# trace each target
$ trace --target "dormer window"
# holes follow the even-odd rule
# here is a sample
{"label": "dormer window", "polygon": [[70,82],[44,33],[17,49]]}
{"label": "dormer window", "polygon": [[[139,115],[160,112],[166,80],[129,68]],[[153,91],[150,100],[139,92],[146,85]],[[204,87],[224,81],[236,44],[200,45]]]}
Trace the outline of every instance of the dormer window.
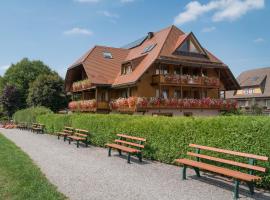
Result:
{"label": "dormer window", "polygon": [[142,53],[143,54],[151,51],[156,45],[157,44],[150,44],[152,45],[147,45],[149,46],[145,47]]}
{"label": "dormer window", "polygon": [[123,65],[122,68],[122,73],[120,74],[125,75],[130,74],[132,71],[132,67],[130,63]]}
{"label": "dormer window", "polygon": [[109,52],[103,52],[103,57],[107,59],[112,59],[113,57],[111,53]]}

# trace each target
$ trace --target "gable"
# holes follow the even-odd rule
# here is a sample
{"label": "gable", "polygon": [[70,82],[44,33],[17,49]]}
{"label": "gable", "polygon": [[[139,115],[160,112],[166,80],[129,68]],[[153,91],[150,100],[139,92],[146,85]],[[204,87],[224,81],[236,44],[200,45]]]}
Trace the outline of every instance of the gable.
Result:
{"label": "gable", "polygon": [[207,57],[207,54],[204,49],[200,44],[196,38],[195,37],[193,33],[190,33],[182,42],[175,50],[173,54],[180,55],[188,56],[203,57]]}

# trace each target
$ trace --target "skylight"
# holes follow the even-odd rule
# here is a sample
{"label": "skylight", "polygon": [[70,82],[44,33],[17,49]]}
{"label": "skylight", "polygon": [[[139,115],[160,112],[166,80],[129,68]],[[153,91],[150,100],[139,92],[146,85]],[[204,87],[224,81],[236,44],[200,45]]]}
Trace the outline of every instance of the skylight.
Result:
{"label": "skylight", "polygon": [[113,57],[111,53],[109,52],[103,52],[103,57],[108,59],[112,59]]}
{"label": "skylight", "polygon": [[142,53],[143,54],[151,51],[156,45],[157,44],[152,44],[144,48],[144,49]]}

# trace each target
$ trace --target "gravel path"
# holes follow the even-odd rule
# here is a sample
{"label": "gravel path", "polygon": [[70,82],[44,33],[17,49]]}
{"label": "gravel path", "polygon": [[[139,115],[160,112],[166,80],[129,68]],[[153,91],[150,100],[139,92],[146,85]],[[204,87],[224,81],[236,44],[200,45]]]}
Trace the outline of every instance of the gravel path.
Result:
{"label": "gravel path", "polygon": [[[126,157],[119,157],[116,152],[112,153],[112,157],[107,157],[107,150],[91,146],[88,148],[83,147],[77,148],[75,144],[70,145],[62,140],[57,140],[56,136],[46,135],[38,135],[25,131],[0,129],[0,132],[15,143],[29,155],[40,168],[50,181],[58,187],[59,191],[63,193],[71,199],[78,200],[170,200],[224,200],[232,199],[232,183],[222,180],[224,178],[203,174],[203,177],[198,179],[192,170],[188,170],[188,180],[182,181],[180,177],[180,167],[154,162],[144,160],[143,164],[138,163],[136,158],[131,160],[131,164],[126,164]],[[241,185],[240,195],[241,199],[270,199],[270,194],[257,191],[253,198],[250,198],[246,188]]]}

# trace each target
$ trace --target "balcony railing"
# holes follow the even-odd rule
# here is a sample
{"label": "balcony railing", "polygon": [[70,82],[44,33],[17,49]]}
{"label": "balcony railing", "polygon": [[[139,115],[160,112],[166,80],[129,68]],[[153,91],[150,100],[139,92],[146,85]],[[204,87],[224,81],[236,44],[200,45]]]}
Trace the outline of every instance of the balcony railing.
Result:
{"label": "balcony railing", "polygon": [[98,110],[108,110],[110,109],[109,104],[109,102],[102,101],[98,101],[98,102],[94,99],[90,100],[74,101],[73,101],[69,103],[69,110],[77,112],[96,112]]}
{"label": "balcony railing", "polygon": [[152,78],[152,83],[155,84],[166,84],[179,85],[196,86],[194,85],[201,86],[218,87],[220,83],[219,79],[214,77],[205,77],[199,76],[181,75],[174,75],[169,74],[165,75],[153,75]]}
{"label": "balcony railing", "polygon": [[78,81],[73,83],[72,86],[72,91],[75,92],[85,90],[90,88],[91,87],[91,83],[89,79],[85,79],[85,80]]}
{"label": "balcony railing", "polygon": [[205,99],[175,99],[177,98],[166,99],[151,97],[153,98],[135,97],[131,97],[129,98],[120,98],[116,100],[114,100],[110,102],[110,106],[111,110],[122,112],[128,111],[130,112],[141,111],[151,109],[207,109],[228,110],[234,110],[238,107],[236,101],[219,99],[203,98]]}

